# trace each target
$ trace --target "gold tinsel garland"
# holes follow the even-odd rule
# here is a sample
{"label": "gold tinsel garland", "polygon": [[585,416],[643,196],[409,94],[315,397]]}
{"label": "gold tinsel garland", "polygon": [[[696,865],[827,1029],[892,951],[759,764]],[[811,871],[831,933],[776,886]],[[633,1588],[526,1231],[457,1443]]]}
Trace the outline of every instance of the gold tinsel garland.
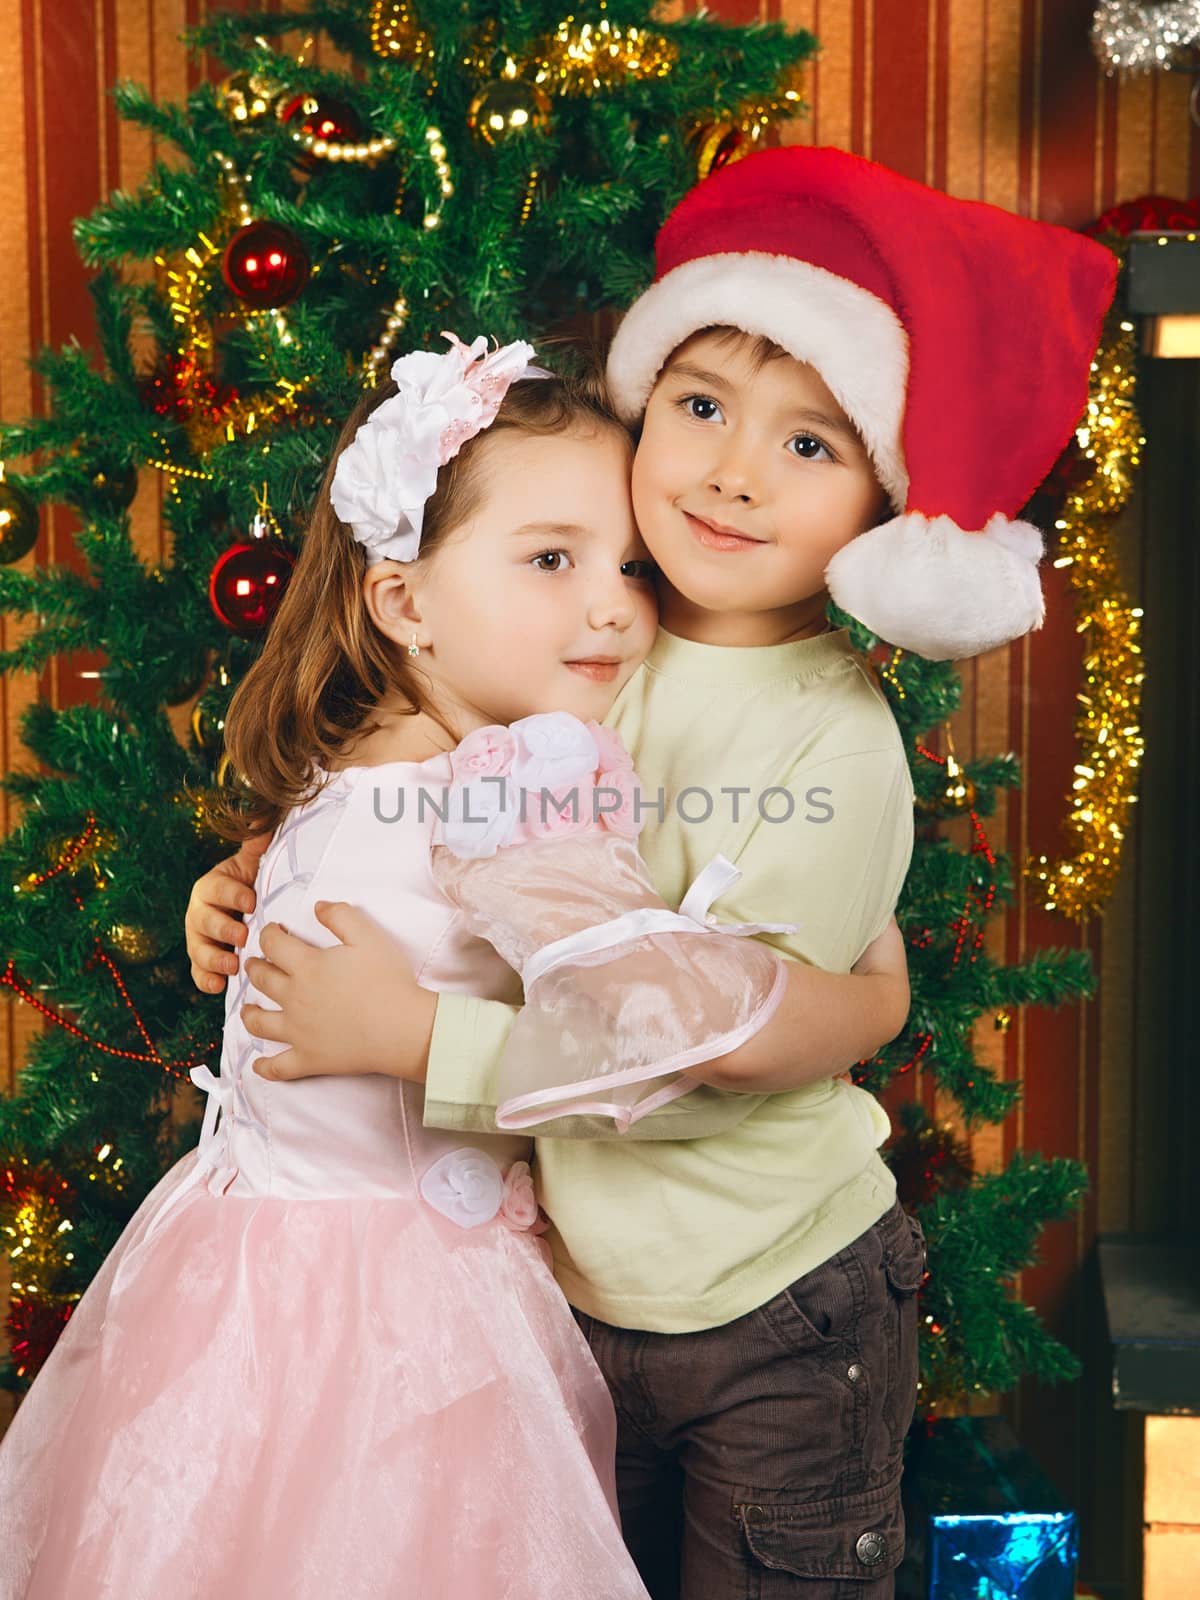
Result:
{"label": "gold tinsel garland", "polygon": [[1074,725],[1078,749],[1065,827],[1074,849],[1060,858],[1034,857],[1025,866],[1025,875],[1039,886],[1045,908],[1079,920],[1101,910],[1113,890],[1136,791],[1137,772],[1144,750],[1139,715],[1144,668],[1140,640],[1142,610],[1132,605],[1118,570],[1112,522],[1128,501],[1145,442],[1135,404],[1135,328],[1120,310],[1109,315],[1093,367],[1086,413],[1076,433],[1086,470],[1083,481],[1071,490],[1055,526],[1054,566],[1066,569],[1076,600],[1079,633],[1085,636],[1084,684]]}
{"label": "gold tinsel garland", "polygon": [[630,26],[622,27],[601,16],[597,22],[579,21],[573,16],[565,17],[553,34],[531,49],[534,81],[564,95],[589,94],[602,88],[637,80],[667,77],[678,58],[678,46],[663,35]]}

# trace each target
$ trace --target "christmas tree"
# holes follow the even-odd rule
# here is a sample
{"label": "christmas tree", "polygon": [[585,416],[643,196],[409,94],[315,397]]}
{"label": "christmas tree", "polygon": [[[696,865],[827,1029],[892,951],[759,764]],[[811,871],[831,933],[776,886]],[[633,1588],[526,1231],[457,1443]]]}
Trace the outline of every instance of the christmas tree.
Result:
{"label": "christmas tree", "polygon": [[[1007,857],[993,849],[984,826],[1000,791],[1020,786],[1018,763],[1011,754],[959,764],[948,721],[958,704],[962,681],[953,667],[884,647],[850,618],[839,613],[859,648],[873,657],[906,745],[917,799],[914,855],[896,916],[906,939],[912,1000],[906,1028],[875,1058],[858,1066],[854,1079],[877,1093],[917,1070],[929,1074],[943,1097],[957,1103],[957,1117],[938,1122],[911,1100],[898,1105],[899,1128],[886,1152],[902,1201],[923,1223],[928,1245],[928,1272],[921,1294],[921,1408],[930,1413],[980,1392],[1006,1392],[1026,1373],[1048,1382],[1076,1376],[1079,1364],[1012,1292],[1012,1278],[1035,1259],[1035,1243],[1044,1225],[1072,1214],[1086,1187],[1086,1170],[1077,1162],[1018,1151],[1002,1171],[976,1174],[966,1132],[1003,1121],[1014,1108],[1021,1089],[978,1059],[974,1028],[989,1012],[1005,1030],[1016,1005],[1058,1005],[1092,992],[1092,967],[1086,951],[1039,950],[1023,963],[1000,965],[985,948],[986,919],[1012,898],[1012,872]],[[948,835],[966,826],[965,849]]]}
{"label": "christmas tree", "polygon": [[[93,267],[100,359],[74,345],[40,358],[51,401],[48,416],[0,429],[0,455],[32,464],[0,485],[0,561],[11,563],[32,546],[39,501],[75,507],[86,572],[0,568],[0,606],[37,624],[0,667],[36,670],[57,653],[85,649],[104,656],[95,705],[32,708],[22,732],[41,768],[5,776],[23,819],[0,848],[14,891],[0,911],[5,986],[46,1018],[14,1098],[0,1106],[0,1213],[12,1266],[9,1385],[23,1388],[37,1371],[87,1283],[149,1186],[196,1136],[188,1071],[218,1053],[224,1002],[193,990],[182,945],[182,916],[191,882],[228,849],[205,821],[212,794],[238,782],[222,752],[223,715],[283,592],[337,425],[402,347],[439,344],[441,329],[534,337],[629,301],[648,281],[655,228],[696,178],[764,143],[774,125],[802,111],[799,70],[815,41],[775,27],[728,28],[701,16],[659,24],[633,0],[598,0],[593,13],[567,16],[540,0],[506,0],[501,7],[339,0],[283,15],[215,16],[194,38],[227,72],[179,106],[158,104],[132,84],[115,90],[120,114],[174,145],[181,159],[157,164],[137,194],[116,194],[76,227],[80,252]],[[1061,1001],[1087,988],[1083,958],[1044,952],[1021,967],[994,967],[982,950],[982,922],[1007,892],[1008,872],[981,832],[997,788],[1018,781],[1010,757],[960,770],[925,742],[956,703],[954,670],[886,652],[860,630],[856,642],[875,656],[904,730],[925,815],[900,918],[910,943],[914,1006],[907,1033],[859,1073],[872,1089],[918,1066],[959,1100],[967,1123],[1004,1117],[1016,1092],[972,1062],[971,1023],[988,1008]],[[952,1135],[914,1121],[895,1145],[901,1186],[931,1235],[931,1277],[925,1291],[927,1397],[1069,1372],[1070,1362],[1008,1288],[1045,1220],[1065,1214],[1082,1186],[1077,1168],[1023,1156],[998,1176],[976,1179]],[[143,565],[131,546],[126,508],[148,472],[162,474],[172,555],[160,568]],[[969,811],[976,834],[965,852],[935,834],[938,817]],[[319,69],[308,60],[315,36],[335,46],[345,67]],[[194,703],[187,746],[174,737],[168,709]]]}

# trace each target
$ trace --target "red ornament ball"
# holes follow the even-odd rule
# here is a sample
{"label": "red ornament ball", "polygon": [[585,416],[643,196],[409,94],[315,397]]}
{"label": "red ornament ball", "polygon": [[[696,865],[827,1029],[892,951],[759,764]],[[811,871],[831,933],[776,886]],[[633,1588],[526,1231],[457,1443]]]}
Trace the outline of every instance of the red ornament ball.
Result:
{"label": "red ornament ball", "polygon": [[291,229],[271,221],[254,221],[241,228],[231,239],[224,252],[223,275],[230,289],[251,309],[262,310],[284,306],[295,300],[304,289],[310,275],[310,262],[303,243]]}
{"label": "red ornament ball", "polygon": [[307,92],[296,96],[285,104],[280,113],[281,120],[288,124],[293,133],[326,143],[358,145],[364,139],[364,124],[355,109],[344,101],[333,97],[323,97]]}
{"label": "red ornament ball", "polygon": [[218,558],[210,575],[209,598],[215,614],[226,627],[243,636],[253,636],[267,627],[285,592],[294,564],[294,558],[284,546],[268,539],[235,543]]}

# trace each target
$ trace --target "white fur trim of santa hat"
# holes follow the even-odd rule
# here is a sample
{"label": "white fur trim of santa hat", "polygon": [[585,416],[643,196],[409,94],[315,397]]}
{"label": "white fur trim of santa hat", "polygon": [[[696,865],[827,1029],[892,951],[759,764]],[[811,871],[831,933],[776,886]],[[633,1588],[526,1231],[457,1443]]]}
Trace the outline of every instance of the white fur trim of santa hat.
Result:
{"label": "white fur trim of santa hat", "polygon": [[1045,607],[1037,568],[1043,552],[1043,535],[1030,524],[995,514],[980,532],[965,532],[946,516],[930,518],[911,511],[854,538],[833,557],[826,570],[826,581],[835,602],[886,642],[931,660],[958,660],[977,656],[1043,626]]}
{"label": "white fur trim of santa hat", "polygon": [[786,256],[751,252],[710,255],[687,261],[664,275],[636,300],[617,329],[608,360],[608,383],[619,414],[629,423],[641,417],[658,375],[674,350],[694,334],[708,327],[730,327],[772,340],[793,357],[814,367],[860,434],[883,487],[897,511],[905,505],[908,483],[901,440],[908,369],[908,338],[896,313],[873,293],[826,270]]}

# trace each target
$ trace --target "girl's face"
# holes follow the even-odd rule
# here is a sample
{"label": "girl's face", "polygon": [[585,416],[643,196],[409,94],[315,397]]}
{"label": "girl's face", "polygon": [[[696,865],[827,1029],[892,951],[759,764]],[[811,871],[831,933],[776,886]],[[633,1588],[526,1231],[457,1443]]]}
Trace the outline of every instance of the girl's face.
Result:
{"label": "girl's face", "polygon": [[754,340],[707,331],[679,346],[661,372],[649,400],[632,475],[634,504],[648,545],[674,592],[663,591],[663,626],[714,643],[773,644],[822,614],[826,597],[824,571],[834,554],[879,519],[884,499],[867,452],[852,425],[816,370],[789,357],[757,363]]}
{"label": "girl's face", "polygon": [[442,711],[459,731],[557,709],[600,721],[650,648],[658,624],[653,568],[634,521],[629,487],[631,446],[614,427],[542,437],[505,432],[483,449],[483,495],[475,513],[409,574],[408,590],[415,617],[397,636],[406,645],[414,632],[422,653],[414,665],[425,672]]}

